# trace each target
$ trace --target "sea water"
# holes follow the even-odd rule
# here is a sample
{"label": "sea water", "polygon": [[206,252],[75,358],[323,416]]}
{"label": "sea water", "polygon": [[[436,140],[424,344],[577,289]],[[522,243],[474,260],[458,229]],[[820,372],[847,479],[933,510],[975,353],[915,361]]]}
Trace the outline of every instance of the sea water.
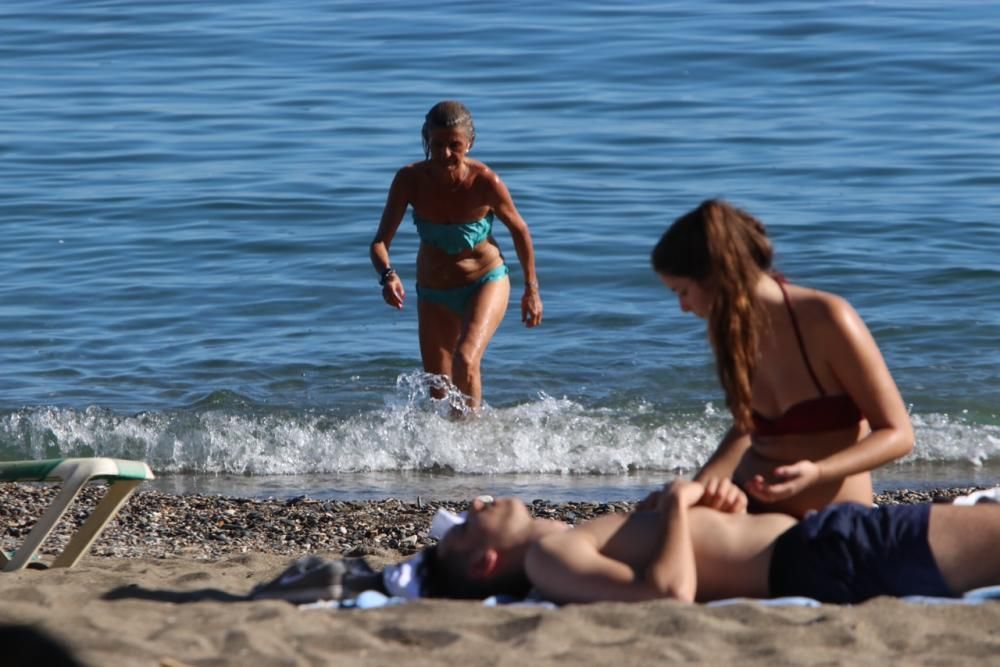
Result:
{"label": "sea water", "polygon": [[[671,221],[706,197],[724,196],[764,220],[776,246],[776,264],[792,281],[841,294],[857,308],[880,345],[917,428],[915,452],[876,474],[879,487],[998,483],[1000,456],[1000,4],[985,2],[662,2],[444,3],[292,1],[155,2],[5,0],[0,12],[0,459],[101,455],[148,460],[165,490],[311,497],[462,497],[486,491],[555,499],[630,499],[705,461],[729,423],[701,321],[683,313],[649,268],[649,250]],[[501,174],[533,234],[545,313],[543,325],[529,331],[518,321],[522,275],[509,236],[499,223],[495,233],[512,269],[512,305],[482,364],[486,407],[477,419],[457,420],[430,397],[417,346],[413,261],[418,239],[407,217],[392,244],[392,259],[410,295],[401,312],[385,307],[367,254],[390,181],[399,166],[421,159],[420,126],[429,106],[452,97],[469,105],[478,127],[473,153]]]}

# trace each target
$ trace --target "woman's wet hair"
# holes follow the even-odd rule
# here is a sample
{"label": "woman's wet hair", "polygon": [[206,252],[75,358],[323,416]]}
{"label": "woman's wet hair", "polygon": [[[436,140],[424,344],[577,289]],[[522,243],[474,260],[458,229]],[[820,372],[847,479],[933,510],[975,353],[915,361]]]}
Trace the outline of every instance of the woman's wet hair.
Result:
{"label": "woman's wet hair", "polygon": [[429,156],[430,140],[430,134],[437,129],[461,128],[468,134],[470,148],[475,139],[475,129],[471,113],[460,101],[446,100],[435,104],[427,113],[421,131],[425,156]]}
{"label": "woman's wet hair", "polygon": [[670,226],[653,249],[651,259],[654,270],[664,275],[695,280],[711,299],[708,329],[715,355],[717,372],[737,427],[745,432],[752,430],[751,387],[762,329],[766,322],[753,291],[761,273],[771,271],[773,250],[762,223],[748,213],[722,200],[709,199],[679,218]]}

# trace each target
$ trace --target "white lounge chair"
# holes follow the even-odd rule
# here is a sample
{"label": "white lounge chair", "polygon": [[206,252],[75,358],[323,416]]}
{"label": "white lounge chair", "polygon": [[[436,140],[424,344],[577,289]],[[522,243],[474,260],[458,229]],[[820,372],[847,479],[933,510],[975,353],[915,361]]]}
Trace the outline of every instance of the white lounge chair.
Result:
{"label": "white lounge chair", "polygon": [[42,460],[7,462],[0,463],[0,482],[35,481],[60,483],[63,487],[18,549],[10,556],[0,551],[0,565],[3,571],[11,571],[23,568],[28,564],[85,484],[95,480],[108,480],[109,488],[83,524],[73,535],[63,550],[52,563],[50,567],[72,567],[90,548],[94,541],[140,483],[155,477],[145,462],[106,458],[70,458]]}

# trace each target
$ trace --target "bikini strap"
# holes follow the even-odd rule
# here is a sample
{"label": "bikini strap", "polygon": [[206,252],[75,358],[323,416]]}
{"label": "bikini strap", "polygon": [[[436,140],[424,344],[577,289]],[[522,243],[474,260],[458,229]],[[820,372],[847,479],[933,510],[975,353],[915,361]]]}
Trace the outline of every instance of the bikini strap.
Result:
{"label": "bikini strap", "polygon": [[825,390],[819,381],[809,360],[806,350],[803,337],[794,311],[784,284],[786,281],[779,278],[776,281],[782,293],[786,307],[789,313],[790,317],[804,363],[808,372],[819,392],[821,396],[826,396]]}

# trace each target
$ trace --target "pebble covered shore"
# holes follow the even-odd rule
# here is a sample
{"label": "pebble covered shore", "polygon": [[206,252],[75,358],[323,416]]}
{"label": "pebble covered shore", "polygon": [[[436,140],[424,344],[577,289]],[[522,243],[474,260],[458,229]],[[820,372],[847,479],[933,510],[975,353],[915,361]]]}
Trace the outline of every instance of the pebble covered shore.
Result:
{"label": "pebble covered shore", "polygon": [[[247,552],[275,553],[296,556],[320,551],[350,556],[391,556],[411,554],[434,541],[426,535],[434,512],[439,506],[458,512],[467,508],[466,502],[380,500],[376,501],[317,500],[306,497],[261,500],[221,496],[173,495],[151,490],[136,492],[94,544],[90,554],[97,556],[210,559]],[[57,491],[56,486],[13,483],[0,485],[0,524],[3,528],[0,548],[10,550],[22,541]],[[556,502],[537,500],[528,503],[534,515],[576,523],[605,513],[630,511],[634,503]],[[69,540],[71,522],[79,526],[105,489],[100,485],[89,485],[72,506],[42,549],[43,555],[57,552]],[[975,491],[977,487],[920,491],[898,490],[876,496],[879,503],[949,502],[952,498]]]}

